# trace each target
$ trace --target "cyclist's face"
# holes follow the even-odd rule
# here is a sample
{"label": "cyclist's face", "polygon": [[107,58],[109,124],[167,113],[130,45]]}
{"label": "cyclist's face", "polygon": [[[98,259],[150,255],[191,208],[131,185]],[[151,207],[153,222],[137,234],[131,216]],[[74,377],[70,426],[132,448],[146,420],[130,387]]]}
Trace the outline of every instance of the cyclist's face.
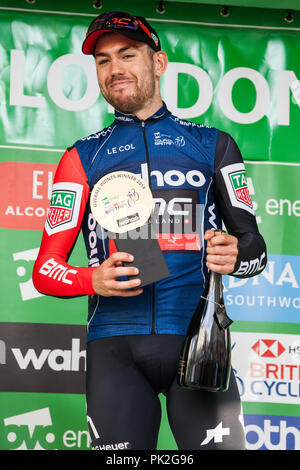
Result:
{"label": "cyclist's face", "polygon": [[159,86],[154,69],[154,63],[153,58],[149,55],[146,44],[134,41],[116,33],[106,34],[97,41],[95,52],[95,56],[97,75],[100,89],[105,99],[116,109],[127,114],[134,114],[150,105],[157,95]]}

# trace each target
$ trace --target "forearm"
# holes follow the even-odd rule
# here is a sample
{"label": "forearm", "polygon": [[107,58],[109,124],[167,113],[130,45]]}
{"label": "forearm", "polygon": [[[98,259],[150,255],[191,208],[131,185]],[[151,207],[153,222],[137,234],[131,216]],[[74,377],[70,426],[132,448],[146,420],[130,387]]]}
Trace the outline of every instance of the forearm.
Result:
{"label": "forearm", "polygon": [[89,194],[89,187],[86,182],[86,176],[83,169],[76,151],[66,151],[59,165],[55,176],[49,211],[38,256],[33,269],[33,282],[37,290],[47,295],[62,296],[70,296],[94,294],[92,279],[93,267],[75,267],[67,263],[68,259],[79,233]]}
{"label": "forearm", "polygon": [[241,234],[234,234],[238,239],[238,255],[236,263],[233,272],[230,274],[236,277],[245,278],[251,277],[258,274],[262,272],[266,266],[267,260],[266,246],[263,237],[259,233],[255,232],[249,232]]}
{"label": "forearm", "polygon": [[95,268],[87,267],[75,267],[69,264],[60,256],[48,252],[39,256],[34,266],[32,278],[35,286],[38,291],[44,294],[48,295],[68,297],[69,296],[89,295],[95,293],[92,282],[92,273]]}
{"label": "forearm", "polygon": [[267,261],[267,255],[266,246],[263,238],[259,232],[252,202],[248,191],[246,174],[242,157],[240,152],[234,140],[227,133],[220,133],[216,149],[215,172],[215,192],[216,200],[221,217],[229,234],[237,238],[238,242],[238,253],[234,268],[230,275],[243,278],[251,277],[262,272],[266,265]]}

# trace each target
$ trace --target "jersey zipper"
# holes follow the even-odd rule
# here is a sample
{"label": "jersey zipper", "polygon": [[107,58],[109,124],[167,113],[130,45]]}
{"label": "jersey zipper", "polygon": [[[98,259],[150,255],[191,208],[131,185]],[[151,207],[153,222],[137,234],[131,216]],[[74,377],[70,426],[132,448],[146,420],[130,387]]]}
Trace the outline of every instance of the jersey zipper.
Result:
{"label": "jersey zipper", "polygon": [[[147,165],[148,175],[148,181],[150,189],[152,190],[151,184],[150,165],[150,159],[149,155],[147,142],[145,128],[145,121],[142,121],[141,124],[143,133],[144,143],[145,148]],[[151,334],[156,334],[155,329],[155,283],[153,283],[152,286],[152,325]]]}

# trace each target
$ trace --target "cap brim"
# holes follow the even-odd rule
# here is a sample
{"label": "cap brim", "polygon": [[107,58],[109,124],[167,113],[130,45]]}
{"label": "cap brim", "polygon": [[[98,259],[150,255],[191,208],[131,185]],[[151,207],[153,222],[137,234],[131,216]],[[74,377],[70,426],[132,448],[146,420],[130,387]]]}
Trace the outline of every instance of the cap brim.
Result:
{"label": "cap brim", "polygon": [[112,32],[114,31],[108,30],[103,30],[99,31],[95,31],[89,34],[84,41],[82,47],[82,52],[85,54],[90,55],[94,54],[95,45],[98,38],[102,36],[103,34]]}
{"label": "cap brim", "polygon": [[151,39],[145,39],[143,34],[140,38],[137,32],[124,31],[120,30],[121,31],[117,31],[110,29],[95,31],[89,34],[85,39],[82,46],[82,53],[89,55],[93,55],[94,53],[96,43],[99,38],[106,33],[116,33],[124,36],[135,41],[140,42],[146,43],[156,51],[160,50],[160,46],[155,49]]}

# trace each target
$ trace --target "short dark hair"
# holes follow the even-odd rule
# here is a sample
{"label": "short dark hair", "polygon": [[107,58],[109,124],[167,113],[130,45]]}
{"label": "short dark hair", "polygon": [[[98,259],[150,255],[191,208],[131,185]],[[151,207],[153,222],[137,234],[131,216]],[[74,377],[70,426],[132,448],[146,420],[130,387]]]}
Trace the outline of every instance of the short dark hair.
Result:
{"label": "short dark hair", "polygon": [[153,48],[148,45],[147,46],[147,52],[151,59],[153,59],[153,57],[156,52]]}

